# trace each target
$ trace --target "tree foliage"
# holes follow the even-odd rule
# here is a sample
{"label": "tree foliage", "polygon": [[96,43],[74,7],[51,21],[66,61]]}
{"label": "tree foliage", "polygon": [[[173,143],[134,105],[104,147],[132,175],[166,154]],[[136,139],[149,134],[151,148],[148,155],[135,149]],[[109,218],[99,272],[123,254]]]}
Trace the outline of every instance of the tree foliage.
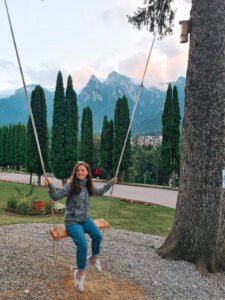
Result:
{"label": "tree foliage", "polygon": [[77,160],[78,152],[78,116],[77,97],[75,92],[73,88],[73,84],[71,76],[69,76],[67,81],[66,96],[66,101],[65,105],[66,113],[66,124],[65,145],[65,149],[64,153],[66,165],[65,166],[65,173],[66,171],[65,177],[68,178],[71,174],[75,164],[76,164]]}
{"label": "tree foliage", "polygon": [[180,112],[179,105],[178,94],[176,86],[173,87],[169,84],[166,95],[162,117],[162,164],[166,177],[172,178],[172,184],[175,185],[175,175],[179,172],[180,162]]}
{"label": "tree foliage", "polygon": [[[158,26],[158,31],[160,36],[162,37],[172,33],[173,21],[174,21],[175,13],[171,6],[172,0],[157,0],[159,1],[151,0],[144,0],[145,7],[138,7],[133,16],[128,16],[128,22],[132,23],[136,28],[140,30],[141,28],[146,27],[149,32],[155,32]],[[160,22],[158,21],[160,18]]]}
{"label": "tree foliage", "polygon": [[[37,133],[41,151],[44,164],[46,168],[48,168],[48,140],[47,117],[47,112],[45,96],[43,88],[40,86],[36,86],[31,95],[31,108],[33,113],[34,121]],[[43,171],[41,163],[37,145],[31,120],[31,117],[29,117],[27,128],[27,168],[30,173],[36,173],[40,177],[43,173]],[[20,155],[20,144],[19,139],[16,143],[16,149],[17,157],[16,161],[19,163],[21,159]]]}
{"label": "tree foliage", "polygon": [[112,173],[112,165],[113,137],[113,125],[112,121],[108,121],[107,116],[104,116],[102,131],[101,136],[101,143],[100,152],[101,166],[106,172],[107,173],[107,177],[109,177],[109,174]]}
{"label": "tree foliage", "polygon": [[[118,99],[116,103],[115,113],[114,118],[114,135],[113,156],[113,162],[114,170],[116,170],[123,147],[130,121],[129,112],[128,102],[126,97],[124,95],[123,97]],[[131,147],[130,140],[131,132],[129,132],[129,133],[126,145],[121,163],[120,168],[120,170],[122,173],[126,172],[131,165]]]}
{"label": "tree foliage", "polygon": [[64,180],[68,177],[66,166],[65,146],[66,144],[66,110],[64,90],[63,83],[62,73],[59,71],[57,76],[55,93],[54,96],[53,119],[52,130],[51,158],[51,167],[54,174],[56,178]]}
{"label": "tree foliage", "polygon": [[91,169],[93,168],[93,153],[94,149],[93,140],[93,127],[92,112],[90,108],[88,107],[87,107],[83,109],[82,119],[81,126],[81,138],[80,153],[79,158],[80,156],[80,160],[82,160],[88,163]]}

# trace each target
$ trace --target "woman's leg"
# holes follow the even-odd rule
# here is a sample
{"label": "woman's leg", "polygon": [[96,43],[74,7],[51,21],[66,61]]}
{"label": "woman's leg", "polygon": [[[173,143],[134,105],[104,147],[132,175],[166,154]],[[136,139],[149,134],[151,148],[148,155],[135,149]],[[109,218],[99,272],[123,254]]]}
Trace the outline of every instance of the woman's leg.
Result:
{"label": "woman's leg", "polygon": [[76,258],[77,262],[78,269],[81,276],[85,272],[86,268],[87,258],[87,241],[84,233],[84,229],[82,225],[80,224],[72,224],[68,226],[67,225],[66,229],[69,235],[70,235],[74,242],[77,248]]}
{"label": "woman's leg", "polygon": [[100,256],[101,244],[102,239],[102,235],[99,229],[95,223],[91,218],[88,218],[84,224],[83,223],[83,228],[85,233],[88,233],[92,240],[92,255],[93,257]]}

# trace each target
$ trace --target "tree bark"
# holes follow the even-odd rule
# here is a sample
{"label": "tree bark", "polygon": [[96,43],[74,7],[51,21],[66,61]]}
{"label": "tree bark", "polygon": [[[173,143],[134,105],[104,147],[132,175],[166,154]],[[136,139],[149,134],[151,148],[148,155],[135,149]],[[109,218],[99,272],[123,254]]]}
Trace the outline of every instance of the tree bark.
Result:
{"label": "tree bark", "polygon": [[225,0],[192,0],[190,44],[185,97],[185,111],[183,123],[182,150],[180,177],[180,184],[175,219],[172,230],[162,247],[158,250],[158,254],[164,258],[181,259],[195,263],[201,272],[213,272],[220,269],[225,269],[225,193],[222,187],[222,171],[225,167],[225,50]]}
{"label": "tree bark", "polygon": [[30,176],[29,184],[32,185],[32,173],[31,171]]}

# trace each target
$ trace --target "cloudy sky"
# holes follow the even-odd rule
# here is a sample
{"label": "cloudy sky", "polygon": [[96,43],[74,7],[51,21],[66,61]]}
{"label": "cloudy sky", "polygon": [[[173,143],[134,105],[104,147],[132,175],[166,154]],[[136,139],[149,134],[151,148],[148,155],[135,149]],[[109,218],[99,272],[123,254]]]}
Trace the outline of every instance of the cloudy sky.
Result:
{"label": "cloudy sky", "polygon": [[[91,75],[95,74],[101,81],[105,80],[108,74],[114,70],[135,80],[140,82],[153,36],[143,28],[140,32],[127,22],[127,15],[131,15],[136,8],[143,5],[143,0],[88,0],[84,1],[64,0],[7,0],[19,52],[27,84],[34,83],[50,88],[54,88],[58,70],[62,71],[65,83],[68,74],[72,75],[74,87],[78,91],[84,87]],[[173,36],[168,37],[162,40],[156,40],[144,85],[163,87],[162,82],[175,81],[181,75],[186,76],[188,44],[179,44],[180,32],[179,20],[189,19],[190,5],[183,0],[174,0],[174,5],[177,9],[177,14]],[[22,86],[21,80],[6,13],[4,1],[0,1],[0,10],[1,45],[0,50],[0,97]]]}

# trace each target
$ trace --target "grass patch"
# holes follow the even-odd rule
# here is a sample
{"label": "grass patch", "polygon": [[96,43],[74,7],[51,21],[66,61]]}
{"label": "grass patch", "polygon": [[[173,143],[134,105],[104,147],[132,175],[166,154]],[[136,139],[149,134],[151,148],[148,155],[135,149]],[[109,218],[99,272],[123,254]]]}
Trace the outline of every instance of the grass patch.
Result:
{"label": "grass patch", "polygon": [[[174,217],[174,209],[158,206],[153,207],[149,206],[140,205],[133,203],[122,202],[115,198],[111,198],[108,219],[109,222],[113,228],[124,229],[132,231],[165,236],[170,232]],[[10,213],[5,211],[8,199],[16,194],[15,187],[19,187],[23,191],[28,191],[30,186],[9,182],[0,182],[0,225],[27,223],[46,223],[50,224],[54,222],[50,215],[27,216]],[[91,204],[91,214],[93,218],[98,218],[102,217],[105,218],[109,201],[109,197],[93,197]],[[37,196],[39,200],[49,200],[48,194],[45,188],[34,186],[34,196]],[[57,223],[63,223],[64,219],[63,215],[56,215]],[[65,199],[59,202],[65,203]]]}

